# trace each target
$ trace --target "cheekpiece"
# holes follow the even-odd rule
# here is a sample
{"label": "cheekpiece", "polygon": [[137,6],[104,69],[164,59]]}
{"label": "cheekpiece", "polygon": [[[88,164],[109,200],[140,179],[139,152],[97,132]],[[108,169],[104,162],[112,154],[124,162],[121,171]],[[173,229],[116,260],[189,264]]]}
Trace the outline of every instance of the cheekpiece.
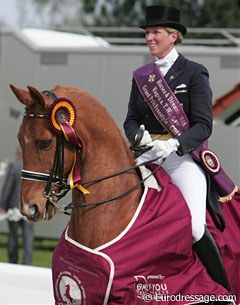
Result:
{"label": "cheekpiece", "polygon": [[71,101],[65,98],[58,98],[54,102],[49,109],[48,114],[48,118],[51,128],[54,132],[61,133],[62,133],[62,129],[60,125],[65,123],[66,122],[72,127],[74,127],[76,120],[76,111],[75,107]]}

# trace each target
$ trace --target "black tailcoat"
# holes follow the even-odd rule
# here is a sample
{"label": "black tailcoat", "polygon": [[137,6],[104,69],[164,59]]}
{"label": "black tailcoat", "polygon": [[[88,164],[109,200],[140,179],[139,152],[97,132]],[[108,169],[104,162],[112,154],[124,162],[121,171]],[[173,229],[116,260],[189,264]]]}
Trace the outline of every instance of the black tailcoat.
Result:
{"label": "black tailcoat", "polygon": [[[180,145],[180,154],[184,154],[192,151],[208,138],[211,134],[212,130],[212,92],[209,83],[209,75],[207,69],[201,64],[186,59],[183,55],[179,54],[178,58],[165,76],[165,79],[173,92],[181,103],[188,118],[191,126],[188,131],[178,137]],[[154,116],[147,103],[143,99],[134,79],[133,78],[128,108],[127,116],[124,125],[126,135],[131,142],[133,141],[138,130],[141,124],[145,124],[145,129],[154,134],[164,134],[166,132]]]}

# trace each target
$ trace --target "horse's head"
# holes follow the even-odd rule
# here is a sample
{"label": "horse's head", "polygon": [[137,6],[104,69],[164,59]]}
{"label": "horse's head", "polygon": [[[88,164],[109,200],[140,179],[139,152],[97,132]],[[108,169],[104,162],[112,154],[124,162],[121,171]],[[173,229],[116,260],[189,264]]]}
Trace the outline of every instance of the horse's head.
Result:
{"label": "horse's head", "polygon": [[22,214],[26,216],[29,220],[34,222],[43,219],[51,219],[55,214],[57,210],[56,203],[59,195],[59,191],[64,184],[71,169],[73,162],[73,148],[61,136],[61,141],[56,132],[52,131],[50,123],[48,119],[48,114],[53,103],[51,98],[32,87],[28,87],[28,91],[17,88],[11,85],[12,90],[19,101],[26,106],[23,120],[18,134],[18,138],[23,154],[23,160],[22,183],[20,202],[20,210]]}
{"label": "horse's head", "polygon": [[[133,185],[138,185],[139,178],[136,172],[132,170],[133,175],[128,175],[122,184],[122,174],[112,175],[116,173],[126,173],[122,169],[131,168],[134,164],[133,155],[115,122],[103,105],[92,95],[77,88],[57,86],[50,91],[41,92],[30,86],[25,90],[11,86],[12,90],[19,101],[25,105],[25,112],[18,136],[23,155],[22,185],[21,192],[20,207],[21,213],[27,217],[30,221],[49,220],[55,215],[57,210],[70,209],[77,204],[85,207],[89,205],[89,208],[83,209],[95,213],[95,209],[92,209],[88,203],[95,202],[103,198],[115,198],[114,193],[124,193]],[[72,191],[72,204],[61,207],[58,201],[70,187]],[[96,175],[104,178],[96,180]],[[140,197],[140,191],[136,196]],[[90,222],[87,217],[86,223]],[[87,190],[82,186],[86,186]]]}

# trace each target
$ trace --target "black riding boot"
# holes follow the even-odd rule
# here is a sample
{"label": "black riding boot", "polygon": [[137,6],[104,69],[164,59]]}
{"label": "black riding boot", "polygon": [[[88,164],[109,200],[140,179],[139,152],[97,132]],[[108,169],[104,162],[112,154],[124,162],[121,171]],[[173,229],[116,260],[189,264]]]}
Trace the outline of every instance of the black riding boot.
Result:
{"label": "black riding boot", "polygon": [[230,287],[226,273],[221,256],[221,255],[213,238],[211,234],[206,227],[204,234],[200,240],[193,244],[193,249],[197,254],[199,258],[202,262],[209,274],[213,280],[220,284],[230,292]]}

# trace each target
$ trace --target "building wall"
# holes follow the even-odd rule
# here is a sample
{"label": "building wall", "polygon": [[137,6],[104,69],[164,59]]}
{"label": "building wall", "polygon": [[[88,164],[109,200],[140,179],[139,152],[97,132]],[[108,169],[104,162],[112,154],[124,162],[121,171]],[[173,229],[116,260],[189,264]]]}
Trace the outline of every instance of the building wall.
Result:
{"label": "building wall", "polygon": [[[121,130],[126,113],[132,76],[132,72],[135,68],[148,62],[153,59],[148,55],[147,47],[141,46],[114,46],[107,48],[84,48],[80,49],[60,48],[39,48],[21,36],[20,32],[6,31],[0,33],[0,138],[1,142],[0,157],[0,190],[4,176],[4,169],[8,162],[14,158],[15,150],[18,144],[16,137],[22,118],[23,107],[16,99],[8,87],[10,83],[21,88],[25,88],[30,85],[42,90],[54,88],[58,84],[69,86],[75,86],[90,92],[98,98],[109,111]],[[210,74],[210,81],[215,98],[230,90],[240,80],[240,49],[231,47],[224,48],[216,47],[203,47],[183,46],[178,48],[182,54],[205,65],[208,69]],[[239,138],[239,130],[230,131],[227,127],[216,126],[211,142],[215,150],[219,152],[225,166],[240,185],[239,168],[239,156],[239,142],[235,141],[232,135]],[[40,225],[40,230],[43,234],[58,235],[62,229],[61,225],[57,227],[60,222],[56,220],[56,225],[51,222],[51,230],[45,231],[46,227]],[[229,151],[227,147],[236,147],[236,151],[232,149],[234,157],[229,158]],[[68,221],[64,215],[61,219],[61,224]],[[222,138],[222,128],[226,137]]]}

